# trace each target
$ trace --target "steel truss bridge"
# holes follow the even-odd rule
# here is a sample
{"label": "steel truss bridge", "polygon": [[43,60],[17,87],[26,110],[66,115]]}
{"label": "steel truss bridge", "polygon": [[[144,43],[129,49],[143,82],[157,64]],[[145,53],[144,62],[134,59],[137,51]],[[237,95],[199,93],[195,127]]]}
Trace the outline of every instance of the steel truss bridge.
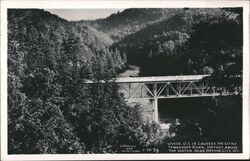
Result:
{"label": "steel truss bridge", "polygon": [[[180,98],[197,97],[210,97],[221,96],[234,95],[239,93],[237,88],[233,91],[228,91],[226,88],[220,87],[211,86],[208,81],[204,81],[204,78],[211,76],[209,75],[185,75],[181,76],[166,76],[144,77],[124,77],[116,78],[107,82],[113,82],[118,84],[120,88],[118,91],[124,95],[125,99],[153,99],[153,111],[154,115],[153,120],[157,122],[159,121],[158,114],[158,99]],[[96,82],[90,81],[85,82],[88,83],[94,83]],[[101,82],[105,83],[104,81],[100,81]]]}

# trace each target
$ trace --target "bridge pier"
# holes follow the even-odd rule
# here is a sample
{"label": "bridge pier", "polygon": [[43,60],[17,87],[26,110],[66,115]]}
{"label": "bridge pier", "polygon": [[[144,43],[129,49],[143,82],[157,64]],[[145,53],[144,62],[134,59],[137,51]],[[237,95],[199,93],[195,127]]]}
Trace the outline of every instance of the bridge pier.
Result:
{"label": "bridge pier", "polygon": [[154,107],[153,105],[154,109],[154,121],[158,123],[159,123],[159,119],[158,116],[159,118],[158,113],[158,103],[157,88],[157,83],[154,83],[153,89],[154,99]]}
{"label": "bridge pier", "polygon": [[159,119],[158,116],[159,118],[158,113],[158,98],[154,98],[154,121],[158,123],[159,123]]}

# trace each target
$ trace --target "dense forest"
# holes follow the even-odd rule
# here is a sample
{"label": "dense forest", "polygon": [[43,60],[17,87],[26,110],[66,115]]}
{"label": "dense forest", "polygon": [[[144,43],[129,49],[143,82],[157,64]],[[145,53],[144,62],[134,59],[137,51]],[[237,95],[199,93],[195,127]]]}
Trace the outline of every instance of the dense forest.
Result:
{"label": "dense forest", "polygon": [[131,34],[113,45],[127,54],[129,63],[140,65],[141,69],[141,75],[166,75],[189,74],[198,74],[211,73],[220,69],[227,70],[225,73],[231,71],[240,74],[242,67],[242,43],[243,39],[242,26],[242,10],[240,9],[229,10],[215,9],[185,9],[178,12],[169,18],[165,20],[152,24],[145,28],[133,34]]}
{"label": "dense forest", "polygon": [[132,9],[127,9],[122,12],[118,12],[118,13],[112,15],[105,19],[100,19],[93,21],[82,21],[74,22],[80,25],[89,25],[94,27],[100,31],[104,32],[105,33],[111,38],[115,41],[119,41],[121,40],[128,35],[132,34],[144,28],[148,27],[148,25],[167,19],[173,15],[181,9],[160,9],[144,8],[136,9],[138,8],[134,8]]}
{"label": "dense forest", "polygon": [[[118,73],[125,70],[130,63],[140,66],[140,76],[159,75],[204,74],[213,74],[214,83],[225,84],[225,78],[230,78],[228,85],[233,87],[242,83],[242,48],[243,44],[242,21],[242,8],[223,9],[127,9],[122,12],[114,14],[107,18],[93,21],[68,21],[46,11],[38,9],[8,9],[8,150],[9,154],[64,153],[118,153],[123,151],[122,145],[135,145],[140,152],[164,152],[167,142],[175,140],[191,138],[196,135],[191,132],[190,136],[184,134],[191,130],[185,121],[181,127],[174,126],[170,129],[176,132],[176,137],[170,138],[160,128],[159,124],[145,122],[142,118],[142,107],[137,105],[133,106],[128,105],[122,96],[118,92],[118,86],[114,83],[106,83],[112,78],[116,77]],[[241,96],[230,98],[220,98],[202,102],[207,108],[199,112],[204,116],[199,125],[205,127],[206,135],[202,135],[201,140],[213,140],[216,134],[218,139],[237,140],[241,134],[241,108]],[[91,80],[96,83],[92,85],[85,84],[86,80]],[[234,132],[228,133],[233,125],[235,127]],[[212,128],[210,124],[218,124],[218,126]],[[104,80],[105,84],[98,81]]]}
{"label": "dense forest", "polygon": [[9,153],[95,153],[114,152],[118,150],[118,145],[136,141],[142,143],[142,139],[146,140],[142,134],[143,125],[138,107],[128,107],[125,102],[117,93],[117,85],[108,83],[98,83],[94,86],[90,86],[83,84],[87,78],[97,82],[100,80],[108,80],[116,75],[116,71],[120,70],[124,66],[126,58],[122,57],[115,52],[110,51],[108,47],[112,41],[105,35],[90,27],[80,27],[49,13],[42,10],[8,10],[8,103],[8,149]]}

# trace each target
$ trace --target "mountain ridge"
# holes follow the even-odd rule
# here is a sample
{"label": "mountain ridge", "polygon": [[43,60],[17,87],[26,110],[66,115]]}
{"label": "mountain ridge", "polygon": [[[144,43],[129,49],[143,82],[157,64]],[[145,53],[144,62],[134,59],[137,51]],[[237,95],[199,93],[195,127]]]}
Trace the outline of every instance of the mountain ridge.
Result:
{"label": "mountain ridge", "polygon": [[181,9],[153,9],[155,8],[145,9],[134,8],[132,9],[125,9],[124,11],[113,14],[106,18],[96,20],[92,21],[89,20],[85,21],[76,21],[74,22],[80,25],[83,24],[92,26],[98,30],[99,30],[105,33],[111,37],[114,41],[118,41],[125,37],[125,36],[140,30],[150,24],[169,18],[172,14]]}

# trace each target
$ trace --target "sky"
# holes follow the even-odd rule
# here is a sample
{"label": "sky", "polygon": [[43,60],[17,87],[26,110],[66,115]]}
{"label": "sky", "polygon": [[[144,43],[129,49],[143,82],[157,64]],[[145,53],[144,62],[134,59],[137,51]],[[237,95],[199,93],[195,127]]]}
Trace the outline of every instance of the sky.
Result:
{"label": "sky", "polygon": [[51,13],[58,15],[60,17],[70,21],[85,20],[93,20],[103,18],[105,18],[109,16],[114,13],[117,13],[118,11],[122,11],[125,9],[48,9],[45,11],[49,11]]}

